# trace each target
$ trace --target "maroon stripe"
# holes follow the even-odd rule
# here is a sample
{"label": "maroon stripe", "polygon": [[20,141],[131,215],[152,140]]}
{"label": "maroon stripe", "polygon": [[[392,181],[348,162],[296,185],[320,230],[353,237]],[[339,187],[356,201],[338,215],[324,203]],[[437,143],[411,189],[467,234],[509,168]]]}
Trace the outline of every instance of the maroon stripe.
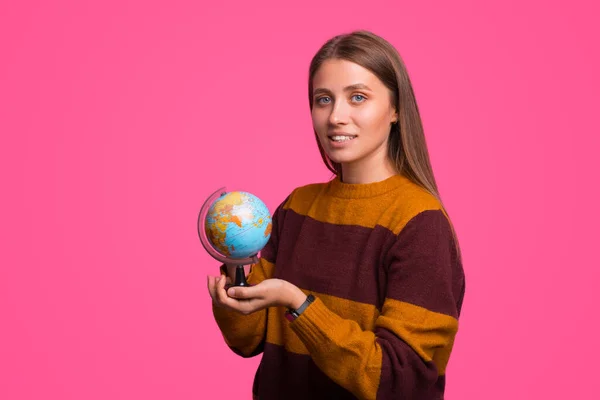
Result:
{"label": "maroon stripe", "polygon": [[393,245],[395,238],[393,232],[380,226],[369,228],[353,225],[339,225],[321,222],[297,213],[290,209],[286,209],[281,227],[283,230],[277,253],[275,277],[283,279],[307,290],[319,292],[355,301],[374,305],[381,309],[385,296],[386,275],[383,267],[384,259],[383,255]]}
{"label": "maroon stripe", "polygon": [[389,285],[387,293],[388,297],[423,307],[433,311],[456,317],[458,317],[464,294],[464,275],[462,266],[456,255],[451,228],[447,219],[441,210],[429,210],[420,213],[411,219],[399,234],[397,242],[388,254],[388,261],[391,265],[388,278],[393,284]]}
{"label": "maroon stripe", "polygon": [[[351,393],[333,381],[316,366],[309,355],[303,355],[287,352],[283,347],[266,342],[264,349],[264,354],[255,376],[253,384],[253,391],[261,400],[282,399],[316,399],[356,399]],[[433,362],[425,362],[404,342],[387,330],[376,330],[377,340],[383,351],[381,374],[377,395],[377,399],[385,400],[402,398],[419,399],[443,399],[445,384],[445,376],[438,376],[437,370]]]}
{"label": "maroon stripe", "polygon": [[397,237],[391,230],[378,225],[373,228],[351,225],[340,225],[322,222],[297,213],[290,208],[281,211],[280,233],[276,261],[275,277],[283,279],[305,289],[373,305],[380,309],[386,296],[398,300],[421,306],[427,309],[456,317],[462,300],[464,285],[462,266],[457,259],[448,222],[441,210],[424,211],[412,218]]}
{"label": "maroon stripe", "polygon": [[289,400],[324,399],[356,399],[353,395],[326,376],[314,363],[310,356],[287,352],[282,346],[266,343],[262,360],[256,374],[253,386],[253,391],[262,400],[277,400],[284,399]]}
{"label": "maroon stripe", "polygon": [[443,399],[444,385],[444,376],[438,376],[437,368],[433,362],[424,362],[411,347],[391,332],[384,329],[375,329],[376,339],[382,350],[382,364],[380,380],[377,395],[377,399]]}
{"label": "maroon stripe", "polygon": [[446,375],[442,375],[440,376],[439,376],[437,381],[435,385],[436,387],[436,393],[440,393],[439,399],[442,400],[444,399],[444,395],[446,382]]}

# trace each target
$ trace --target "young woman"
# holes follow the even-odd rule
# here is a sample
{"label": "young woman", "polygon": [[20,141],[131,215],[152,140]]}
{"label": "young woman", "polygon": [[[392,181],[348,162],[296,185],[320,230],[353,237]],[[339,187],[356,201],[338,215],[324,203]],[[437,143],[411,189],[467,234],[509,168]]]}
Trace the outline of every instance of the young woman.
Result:
{"label": "young woman", "polygon": [[458,244],[452,225],[440,199],[430,162],[418,109],[406,69],[398,53],[390,43],[366,30],[333,37],[314,56],[309,69],[309,102],[318,148],[326,165],[336,176],[329,182],[312,184],[295,189],[274,212],[272,233],[258,263],[251,266],[247,281],[255,286],[224,288],[234,276],[233,266],[221,266],[221,277],[208,277],[208,288],[213,301],[214,316],[228,346],[244,358],[264,353],[253,384],[254,399],[443,399],[446,369],[456,333],[465,287],[465,281]]}

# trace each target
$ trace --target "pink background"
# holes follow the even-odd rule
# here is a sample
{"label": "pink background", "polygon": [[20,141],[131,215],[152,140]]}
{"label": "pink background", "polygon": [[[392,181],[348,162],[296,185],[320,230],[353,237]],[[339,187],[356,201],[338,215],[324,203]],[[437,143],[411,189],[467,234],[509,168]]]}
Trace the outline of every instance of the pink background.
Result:
{"label": "pink background", "polygon": [[255,193],[272,209],[296,186],[329,179],[314,142],[307,98],[307,70],[311,56],[330,36],[364,27],[390,40],[402,54],[414,84],[441,193],[461,239],[467,277],[467,293],[455,348],[448,370],[447,399],[536,399],[591,398],[598,378],[598,230],[599,70],[597,8],[593,1],[453,1],[423,2],[303,1],[301,5],[284,2],[112,1],[72,1],[7,1],[0,3],[0,159],[2,192],[0,258],[0,399],[163,399],[248,398],[258,358],[243,360],[226,348],[211,314],[205,275],[217,273],[217,263],[204,252],[196,236],[196,215],[205,197],[222,185]]}

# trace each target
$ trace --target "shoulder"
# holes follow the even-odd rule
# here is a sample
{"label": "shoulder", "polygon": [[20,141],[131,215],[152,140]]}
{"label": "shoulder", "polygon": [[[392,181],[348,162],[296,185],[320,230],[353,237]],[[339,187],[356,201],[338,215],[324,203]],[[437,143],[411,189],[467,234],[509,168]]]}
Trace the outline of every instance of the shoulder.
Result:
{"label": "shoulder", "polygon": [[441,204],[435,196],[418,184],[406,177],[402,177],[403,183],[397,192],[395,205],[404,211],[409,212],[413,211],[417,213],[426,210],[439,209],[441,208]]}
{"label": "shoulder", "polygon": [[437,220],[446,218],[441,202],[435,196],[418,184],[405,177],[402,185],[395,193],[387,211],[391,217],[387,227],[398,235],[412,220],[412,225],[432,219]]}

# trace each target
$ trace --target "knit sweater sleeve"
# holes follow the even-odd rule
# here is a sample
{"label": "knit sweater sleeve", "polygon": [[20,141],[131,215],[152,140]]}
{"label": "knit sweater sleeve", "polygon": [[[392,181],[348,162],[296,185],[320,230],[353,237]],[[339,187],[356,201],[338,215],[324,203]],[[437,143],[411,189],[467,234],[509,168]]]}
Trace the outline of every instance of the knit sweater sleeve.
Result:
{"label": "knit sweater sleeve", "polygon": [[[227,345],[237,354],[243,357],[252,357],[260,354],[263,350],[266,333],[267,309],[260,310],[251,314],[245,315],[233,310],[219,307],[213,303],[212,308],[214,317]],[[249,284],[254,285],[273,277],[280,231],[282,223],[282,211],[285,200],[276,210],[273,215],[272,222],[271,235],[261,254],[259,261],[251,266],[247,279]]]}
{"label": "knit sweater sleeve", "polygon": [[429,398],[440,375],[445,374],[445,369],[458,327],[458,317],[464,293],[464,276],[459,268],[450,226],[442,210],[428,210],[417,214],[404,226],[388,254],[386,262],[388,268],[385,300],[373,330],[363,330],[355,321],[342,318],[330,310],[318,297],[290,326],[307,348],[317,366],[334,381],[361,399],[416,398]]}

